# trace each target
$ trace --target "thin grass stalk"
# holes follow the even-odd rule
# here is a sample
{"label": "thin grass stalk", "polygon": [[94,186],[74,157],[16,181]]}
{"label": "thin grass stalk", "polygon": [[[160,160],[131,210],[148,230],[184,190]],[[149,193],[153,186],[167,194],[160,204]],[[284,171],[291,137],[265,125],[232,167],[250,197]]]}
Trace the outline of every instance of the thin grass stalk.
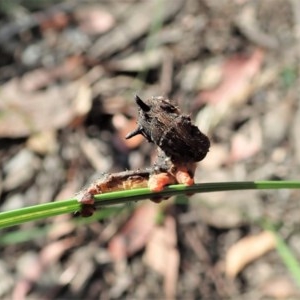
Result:
{"label": "thin grass stalk", "polygon": [[[177,185],[173,185],[166,187],[162,192],[153,192],[148,188],[135,189],[101,194],[95,196],[96,206],[106,206],[116,204],[122,204],[133,201],[138,201],[156,197],[169,197],[183,194],[202,193],[224,191],[263,189],[300,189],[300,181],[245,181],[243,182],[219,182],[195,184],[193,186]],[[76,199],[69,199],[43,204],[39,204],[37,205],[0,213],[0,229],[13,226],[27,222],[41,219],[66,213],[73,213],[80,210],[81,206]]]}

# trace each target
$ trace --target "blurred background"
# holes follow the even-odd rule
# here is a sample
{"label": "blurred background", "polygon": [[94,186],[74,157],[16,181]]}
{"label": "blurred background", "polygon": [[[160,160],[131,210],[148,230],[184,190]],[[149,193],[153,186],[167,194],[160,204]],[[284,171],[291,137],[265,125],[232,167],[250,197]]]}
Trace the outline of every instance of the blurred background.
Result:
{"label": "blurred background", "polygon": [[[0,210],[5,211],[51,201],[71,198],[89,182],[100,174],[150,166],[156,150],[140,136],[129,140],[123,137],[136,126],[137,109],[133,100],[136,93],[143,99],[163,94],[179,105],[211,139],[211,149],[204,161],[200,162],[196,172],[196,182],[259,180],[299,180],[300,150],[299,62],[300,54],[300,2],[296,0],[205,0],[99,1],[2,0],[0,7]],[[300,221],[299,190],[268,191],[226,192],[177,197],[156,205],[146,199],[138,204],[104,208],[87,220],[64,215],[3,230],[0,234],[0,299],[270,299],[297,299],[300,295],[293,272],[286,264],[282,249],[292,252],[295,259],[292,264],[296,269],[300,256]],[[267,230],[272,226],[286,248],[277,249],[275,236]]]}

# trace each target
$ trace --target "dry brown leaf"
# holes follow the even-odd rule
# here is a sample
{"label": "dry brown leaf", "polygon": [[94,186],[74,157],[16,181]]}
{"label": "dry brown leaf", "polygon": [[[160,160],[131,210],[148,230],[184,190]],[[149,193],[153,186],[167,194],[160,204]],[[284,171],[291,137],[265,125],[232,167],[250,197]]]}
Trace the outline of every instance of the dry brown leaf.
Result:
{"label": "dry brown leaf", "polygon": [[24,91],[21,87],[17,79],[13,79],[2,86],[1,93],[0,109],[1,113],[0,132],[0,137],[24,137],[36,132],[47,131],[64,127],[74,118],[75,114],[74,110],[72,108],[72,101],[76,94],[78,88],[75,84],[71,84],[59,87],[53,87],[46,90],[32,93]]}
{"label": "dry brown leaf", "polygon": [[282,143],[286,139],[289,134],[289,131],[291,127],[291,120],[293,120],[295,106],[294,108],[294,101],[289,97],[284,97],[280,102],[273,107],[269,109],[264,116],[262,120],[262,125],[265,141],[270,147],[276,147]]}
{"label": "dry brown leaf", "polygon": [[248,122],[246,125],[247,128],[243,128],[246,130],[242,130],[234,135],[231,142],[231,148],[230,161],[234,161],[232,162],[243,160],[249,158],[253,156],[261,150],[262,144],[262,131],[258,121],[254,120],[252,122]]}
{"label": "dry brown leaf", "polygon": [[138,207],[125,225],[121,229],[117,235],[113,237],[109,244],[108,248],[110,253],[113,260],[118,261],[128,257],[132,255],[143,248],[147,242],[152,231],[155,225],[155,217],[157,212],[158,206],[153,203],[149,202]]}
{"label": "dry brown leaf", "polygon": [[264,58],[264,53],[261,49],[256,49],[251,56],[247,57],[236,56],[231,58],[224,62],[222,69],[222,75],[223,79],[219,85],[215,89],[201,92],[198,98],[198,102],[203,103],[210,103],[214,105],[221,105],[227,108],[231,105],[241,103],[246,101],[251,91],[252,82],[255,75],[257,75],[259,71]]}
{"label": "dry brown leaf", "polygon": [[79,81],[77,82],[78,86],[78,91],[76,96],[74,100],[74,110],[77,116],[86,116],[87,114],[90,110],[92,106],[92,94],[91,87],[84,81]]}
{"label": "dry brown leaf", "polygon": [[78,88],[76,97],[74,98],[72,107],[74,111],[74,117],[72,121],[70,122],[70,126],[74,128],[79,127],[84,122],[89,111],[91,110],[92,106],[92,92],[91,88],[89,84],[83,80],[79,80],[75,83],[77,83]]}
{"label": "dry brown leaf", "polygon": [[294,297],[298,295],[299,297],[299,291],[297,291],[295,286],[291,280],[290,278],[284,277],[276,277],[278,278],[274,278],[267,282],[262,286],[262,291],[264,295],[264,296],[273,298],[278,299],[289,299],[294,296]]}
{"label": "dry brown leaf", "polygon": [[20,89],[24,92],[32,92],[44,88],[50,84],[54,81],[58,79],[73,79],[78,77],[83,74],[83,57],[79,55],[74,55],[65,59],[65,61],[60,65],[56,66],[52,68],[41,68],[25,73],[22,77],[19,82]]}
{"label": "dry brown leaf", "polygon": [[243,160],[249,158],[253,156],[259,151],[259,147],[258,146],[255,142],[251,141],[245,136],[239,133],[234,135],[232,139],[231,152],[231,161],[235,161],[234,162]]}
{"label": "dry brown leaf", "polygon": [[176,293],[176,287],[178,279],[179,263],[180,258],[177,247],[177,242],[176,223],[173,217],[167,215],[163,226],[156,226],[153,231],[148,241],[144,258],[145,263],[159,273],[164,276],[164,291],[167,299],[175,299]]}
{"label": "dry brown leaf", "polygon": [[39,133],[34,134],[28,139],[26,144],[29,149],[39,154],[44,155],[48,153],[52,153],[57,149],[58,143],[57,145],[57,140],[56,131],[52,130],[48,130],[50,131],[37,132]]}
{"label": "dry brown leaf", "polygon": [[39,158],[30,151],[28,149],[24,148],[17,153],[10,159],[3,164],[2,168],[6,175],[4,181],[3,179],[2,186],[3,190],[8,191],[18,188],[23,185],[33,180],[37,170],[41,167],[41,162]]}
{"label": "dry brown leaf", "polygon": [[263,51],[257,48],[250,56],[234,56],[225,61],[221,67],[222,79],[219,85],[213,89],[202,91],[199,94],[195,102],[195,109],[198,109],[198,106],[208,102],[208,105],[197,114],[197,125],[204,130],[204,132],[212,131],[217,124],[228,115],[229,112],[246,102],[253,91],[258,88],[256,80],[255,80],[258,75],[265,55]]}
{"label": "dry brown leaf", "polygon": [[[76,224],[72,219],[72,214],[64,214],[53,217],[52,225],[47,235],[49,241],[55,241],[61,238],[68,235],[76,228]],[[69,180],[62,188],[58,193],[55,198],[56,202],[62,199],[67,199],[73,197],[76,192],[81,188],[76,171],[71,170],[71,174],[68,178]]]}
{"label": "dry brown leaf", "polygon": [[24,74],[20,80],[19,84],[22,90],[26,92],[31,92],[43,88],[52,82],[53,82],[53,77],[50,71],[44,68],[39,68]]}
{"label": "dry brown leaf", "polygon": [[213,61],[208,64],[202,71],[202,73],[197,85],[200,90],[210,90],[216,87],[221,81],[223,77],[222,68],[221,62],[217,61],[218,62]]}
{"label": "dry brown leaf", "polygon": [[22,277],[16,282],[13,293],[13,299],[25,299],[27,294],[31,290],[32,286],[40,277],[42,272],[50,265],[56,262],[61,256],[67,250],[74,246],[78,241],[74,238],[67,238],[62,240],[54,242],[46,246],[42,250],[39,255],[25,255],[25,264],[22,262],[23,268],[21,272]]}
{"label": "dry brown leaf", "polygon": [[99,6],[95,5],[89,5],[91,6],[80,7],[75,14],[75,18],[79,22],[79,26],[82,31],[92,35],[95,34],[102,34],[106,32],[112,28],[115,24],[115,20],[113,16],[107,11],[103,10],[104,9]]}
{"label": "dry brown leaf", "polygon": [[24,254],[20,258],[17,263],[18,271],[18,275],[19,279],[16,280],[14,286],[12,294],[13,294],[12,299],[26,299],[26,295],[30,290],[34,282],[39,278],[41,273],[43,269],[38,256],[35,252],[28,252]]}
{"label": "dry brown leaf", "polygon": [[56,262],[66,251],[74,246],[78,243],[78,239],[76,238],[70,237],[72,238],[66,238],[61,240],[55,241],[45,246],[40,253],[40,260],[42,265],[44,266],[48,266]]}
{"label": "dry brown leaf", "polygon": [[144,141],[144,137],[142,135],[138,135],[134,137],[129,139],[125,139],[126,135],[130,132],[134,130],[137,126],[136,119],[130,119],[132,120],[127,119],[124,115],[121,114],[113,115],[112,122],[114,126],[118,131],[118,135],[121,141],[125,144],[127,148],[132,149],[137,147]]}
{"label": "dry brown leaf", "polygon": [[[103,35],[98,39],[88,51],[88,55],[95,58],[106,57],[127,47],[140,37],[148,32],[153,21],[153,14],[157,13],[157,8],[154,1],[141,1],[134,4],[132,9],[127,11],[127,15],[131,16],[124,19],[122,23],[121,23],[110,31],[109,34]],[[184,2],[183,0],[175,0],[171,1],[162,1],[160,20],[163,22],[171,19],[181,8]]]}
{"label": "dry brown leaf", "polygon": [[201,163],[201,169],[205,168],[204,169],[212,171],[212,170],[216,170],[218,169],[228,161],[229,153],[229,151],[225,145],[219,144],[213,144],[212,146],[211,144],[211,149],[209,152],[208,159],[203,160]]}
{"label": "dry brown leaf", "polygon": [[116,59],[111,61],[105,65],[109,70],[118,71],[135,72],[139,72],[147,70],[158,67],[162,64],[165,53],[165,49],[153,49],[155,50],[150,50],[146,52],[140,53],[135,53],[125,58],[121,59]]}
{"label": "dry brown leaf", "polygon": [[48,238],[53,241],[60,239],[60,238],[69,234],[74,231],[74,230],[76,227],[75,223],[70,220],[70,216],[66,215],[68,216],[64,216],[64,218],[60,216],[54,218],[54,223],[51,227],[48,234]]}
{"label": "dry brown leaf", "polygon": [[100,172],[108,172],[111,167],[112,163],[110,159],[109,158],[103,159],[103,155],[99,150],[99,143],[101,146],[101,142],[98,140],[88,138],[83,132],[80,136],[80,147],[82,151],[86,158],[94,168],[96,170]]}
{"label": "dry brown leaf", "polygon": [[274,249],[276,245],[276,239],[273,233],[269,231],[264,231],[257,235],[252,236],[248,236],[240,240],[235,244],[228,249],[225,260],[225,272],[228,277],[235,278],[238,273],[248,264],[257,259],[268,252]]}

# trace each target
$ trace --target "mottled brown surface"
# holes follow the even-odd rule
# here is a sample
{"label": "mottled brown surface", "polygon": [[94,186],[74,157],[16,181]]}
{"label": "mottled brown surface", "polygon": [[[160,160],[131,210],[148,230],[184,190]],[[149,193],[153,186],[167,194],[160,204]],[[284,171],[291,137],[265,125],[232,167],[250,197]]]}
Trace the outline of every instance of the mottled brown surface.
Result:
{"label": "mottled brown surface", "polygon": [[137,122],[137,129],[126,136],[127,139],[132,137],[138,134],[142,134],[148,141],[153,143],[161,149],[173,162],[184,163],[197,162],[202,160],[207,154],[210,144],[208,137],[201,132],[198,127],[193,124],[189,116],[182,114],[179,108],[174,105],[170,100],[164,97],[153,97],[145,101],[136,96],[136,101],[139,107],[139,116]]}

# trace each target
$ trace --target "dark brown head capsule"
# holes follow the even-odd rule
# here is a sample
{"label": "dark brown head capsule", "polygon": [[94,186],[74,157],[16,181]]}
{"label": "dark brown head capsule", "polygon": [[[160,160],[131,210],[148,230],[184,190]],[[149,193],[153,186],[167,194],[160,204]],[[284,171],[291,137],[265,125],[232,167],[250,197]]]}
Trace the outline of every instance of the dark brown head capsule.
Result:
{"label": "dark brown head capsule", "polygon": [[139,113],[139,117],[137,122],[138,126],[133,132],[129,133],[126,137],[128,139],[138,134],[142,134],[149,142],[152,142],[162,149],[168,157],[170,157],[173,162],[179,162],[184,163],[201,161],[206,155],[210,146],[210,142],[207,136],[202,133],[191,121],[190,117],[186,115],[182,115],[178,107],[174,106],[169,100],[163,97],[153,97],[145,101],[144,101],[136,95],[135,99],[138,106]]}

